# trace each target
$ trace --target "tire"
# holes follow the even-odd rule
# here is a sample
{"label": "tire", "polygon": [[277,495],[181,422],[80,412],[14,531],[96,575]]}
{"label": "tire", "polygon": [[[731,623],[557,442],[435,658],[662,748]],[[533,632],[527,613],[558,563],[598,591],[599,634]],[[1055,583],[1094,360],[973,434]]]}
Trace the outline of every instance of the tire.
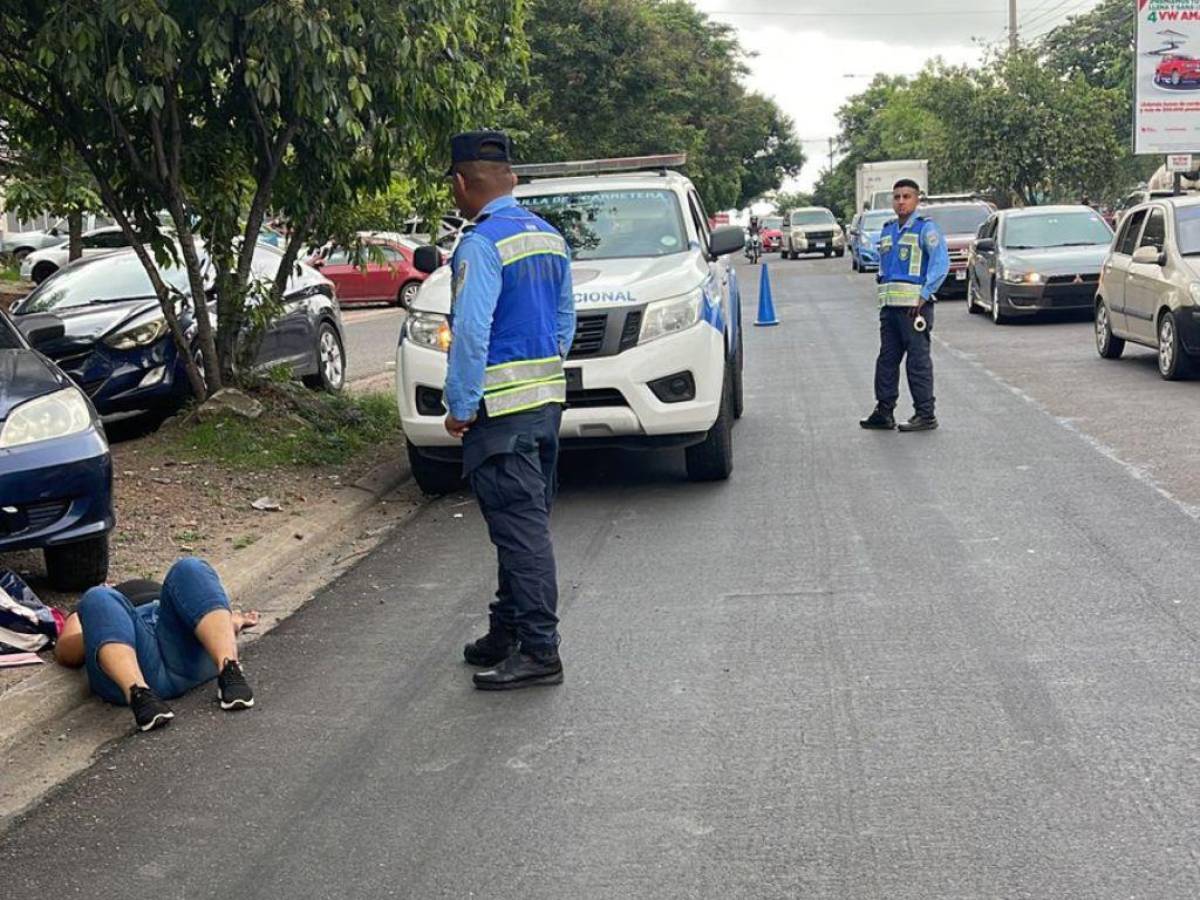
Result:
{"label": "tire", "polygon": [[722,391],[721,408],[717,419],[702,442],[686,448],[685,455],[687,474],[690,481],[698,482],[726,480],[732,472],[733,464],[732,430],[734,419],[733,387],[731,373],[727,366]]}
{"label": "tire", "polygon": [[338,332],[330,322],[323,321],[318,328],[317,339],[317,372],[303,377],[303,383],[310,388],[333,393],[340,392],[344,386],[346,369],[344,348]]}
{"label": "tire", "polygon": [[1178,86],[1181,82],[1181,77],[1180,72],[1176,71],[1171,74],[1170,81],[1173,86]]}
{"label": "tire", "polygon": [[1158,328],[1158,362],[1160,374],[1164,380],[1171,381],[1188,379],[1193,373],[1193,364],[1181,342],[1177,320],[1174,312],[1168,310],[1160,316]]}
{"label": "tire", "polygon": [[861,272],[860,267],[858,263],[857,258],[854,254],[851,254],[851,267],[853,272]]}
{"label": "tire", "polygon": [[33,251],[34,248],[30,247],[21,247],[12,251],[12,256],[15,261],[20,262]]}
{"label": "tire", "polygon": [[109,537],[107,533],[97,537],[60,546],[44,548],[43,553],[49,582],[57,591],[83,591],[107,581],[109,566]]}
{"label": "tire", "polygon": [[991,307],[990,311],[991,313],[992,322],[997,325],[1003,325],[1007,320],[1007,316],[1004,315],[1000,308],[1000,304],[998,288],[998,284],[993,280],[992,290]]}
{"label": "tire", "polygon": [[835,256],[840,259],[844,257],[845,253],[845,249],[841,250],[835,251]]}
{"label": "tire", "polygon": [[979,313],[980,311],[974,300],[975,295],[977,291],[977,286],[973,277],[968,279],[966,294],[966,304],[968,313],[973,315]]}
{"label": "tire", "polygon": [[410,308],[412,302],[415,298],[421,284],[419,281],[414,280],[406,282],[402,285],[398,292],[395,305],[406,310]]}
{"label": "tire", "polygon": [[415,482],[424,493],[435,496],[439,496],[458,490],[462,485],[462,464],[432,458],[424,454],[410,442],[407,445],[408,458]]}
{"label": "tire", "polygon": [[57,271],[58,267],[52,263],[48,262],[43,262],[37,264],[33,269],[31,275],[32,281],[36,284],[40,284],[47,279]]}
{"label": "tire", "polygon": [[832,251],[828,250],[824,250],[824,258],[829,259],[832,255]]}
{"label": "tire", "polygon": [[738,343],[734,363],[734,376],[733,414],[735,419],[740,419],[744,412],[744,354],[743,331],[739,324]]}
{"label": "tire", "polygon": [[1095,315],[1095,331],[1097,352],[1103,359],[1118,359],[1122,354],[1125,347],[1125,340],[1114,335],[1111,329],[1111,319],[1105,303],[1102,299],[1097,305]]}

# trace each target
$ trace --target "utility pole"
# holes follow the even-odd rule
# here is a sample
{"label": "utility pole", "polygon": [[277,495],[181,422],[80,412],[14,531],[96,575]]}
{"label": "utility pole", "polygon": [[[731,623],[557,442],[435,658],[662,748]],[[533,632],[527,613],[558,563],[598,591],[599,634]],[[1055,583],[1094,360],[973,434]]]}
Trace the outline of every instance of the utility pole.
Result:
{"label": "utility pole", "polygon": [[1013,52],[1017,51],[1019,46],[1018,37],[1017,12],[1017,0],[1009,0],[1009,49]]}
{"label": "utility pole", "polygon": [[835,140],[832,136],[828,138],[829,154],[829,170],[832,174],[834,167]]}

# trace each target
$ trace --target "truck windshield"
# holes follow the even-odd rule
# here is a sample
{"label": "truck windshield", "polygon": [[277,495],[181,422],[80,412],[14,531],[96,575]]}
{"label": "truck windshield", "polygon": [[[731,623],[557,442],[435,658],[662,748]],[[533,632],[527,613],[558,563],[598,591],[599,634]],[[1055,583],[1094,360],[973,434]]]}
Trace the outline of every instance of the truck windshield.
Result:
{"label": "truck windshield", "polygon": [[1100,217],[1092,211],[1082,212],[1051,212],[1040,214],[1015,216],[1005,223],[1002,245],[1008,249],[1036,249],[1069,246],[1108,245],[1112,238],[1112,233]]}
{"label": "truck windshield", "polygon": [[1179,252],[1184,255],[1200,255],[1200,206],[1190,206],[1175,209],[1176,225],[1176,238]]}
{"label": "truck windshield", "polygon": [[791,224],[794,226],[800,226],[834,224],[835,220],[831,212],[826,209],[794,212],[791,216]]}
{"label": "truck windshield", "polygon": [[609,191],[561,193],[518,197],[519,202],[552,225],[565,237],[575,260],[593,260],[636,257],[658,257],[686,251],[688,245],[680,205],[674,192],[665,190],[613,190]]}
{"label": "truck windshield", "polygon": [[952,235],[969,234],[974,235],[990,215],[990,210],[983,206],[973,205],[969,206],[932,206],[921,208],[920,214],[933,221],[943,234]]}

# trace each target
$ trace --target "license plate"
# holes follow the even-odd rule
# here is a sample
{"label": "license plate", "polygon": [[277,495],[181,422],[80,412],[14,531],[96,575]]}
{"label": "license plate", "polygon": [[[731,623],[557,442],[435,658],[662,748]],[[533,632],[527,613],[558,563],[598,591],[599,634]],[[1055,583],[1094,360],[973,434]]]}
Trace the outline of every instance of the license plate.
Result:
{"label": "license plate", "polygon": [[966,276],[967,274],[965,270],[955,272],[955,280],[960,281],[966,280]]}
{"label": "license plate", "polygon": [[565,372],[567,391],[571,393],[582,391],[582,370],[576,367],[574,368],[565,368]]}
{"label": "license plate", "polygon": [[827,249],[829,246],[829,244],[825,242],[819,242],[815,244],[817,249]]}

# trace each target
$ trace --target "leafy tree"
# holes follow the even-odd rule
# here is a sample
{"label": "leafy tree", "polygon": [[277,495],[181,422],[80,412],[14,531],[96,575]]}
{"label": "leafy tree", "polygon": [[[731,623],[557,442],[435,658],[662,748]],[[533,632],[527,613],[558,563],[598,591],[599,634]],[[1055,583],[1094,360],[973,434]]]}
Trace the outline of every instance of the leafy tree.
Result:
{"label": "leafy tree", "polygon": [[781,216],[786,216],[793,210],[813,205],[813,198],[811,194],[804,192],[777,192],[772,199],[774,206],[774,214]]}
{"label": "leafy tree", "polygon": [[[94,179],[105,206],[122,227],[149,276],[182,358],[190,361],[193,341],[202,354],[204,374],[188,365],[196,394],[217,389],[234,371],[252,305],[277,304],[301,246],[329,234],[340,212],[389,187],[395,167],[418,179],[429,178],[444,164],[449,134],[490,118],[524,57],[522,0],[261,0],[93,0],[12,0],[0,6],[0,92],[26,105],[39,127],[54,129],[72,144]],[[252,284],[250,260],[268,209],[287,221],[290,230],[283,263],[273,285]],[[174,298],[154,266],[175,248],[186,267],[197,327],[195,337],[180,330]],[[210,282],[218,304],[215,330],[202,301]],[[159,211],[167,213],[175,234],[171,244],[157,231]]]}

